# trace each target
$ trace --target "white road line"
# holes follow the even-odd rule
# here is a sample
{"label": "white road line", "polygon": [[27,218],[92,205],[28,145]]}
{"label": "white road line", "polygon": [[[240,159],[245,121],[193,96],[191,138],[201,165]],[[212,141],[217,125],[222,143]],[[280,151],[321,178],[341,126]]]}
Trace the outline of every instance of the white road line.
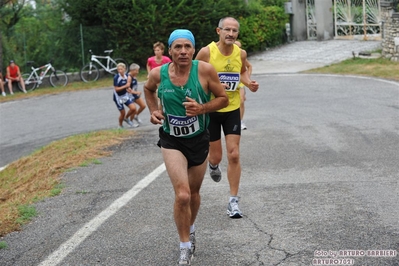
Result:
{"label": "white road line", "polygon": [[58,249],[47,257],[39,266],[53,266],[57,265],[82,242],[89,236],[94,232],[109,218],[125,205],[140,192],[145,188],[151,183],[166,170],[165,165],[161,164],[152,172],[144,178],[137,183],[133,188],[128,191],[115,201],[107,208],[86,224],[78,231],[68,240],[61,245]]}

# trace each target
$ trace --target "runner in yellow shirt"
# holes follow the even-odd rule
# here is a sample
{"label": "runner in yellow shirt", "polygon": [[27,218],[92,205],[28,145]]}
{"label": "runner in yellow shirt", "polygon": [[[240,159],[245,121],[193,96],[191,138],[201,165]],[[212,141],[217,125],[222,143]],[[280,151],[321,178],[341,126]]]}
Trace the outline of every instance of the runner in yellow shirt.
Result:
{"label": "runner in yellow shirt", "polygon": [[247,53],[234,44],[238,36],[240,24],[235,18],[227,17],[220,20],[216,31],[219,36],[219,42],[213,42],[207,46],[202,48],[197,55],[196,59],[208,62],[213,65],[218,73],[220,81],[224,86],[229,99],[229,105],[226,107],[210,114],[210,122],[209,126],[210,136],[210,146],[208,158],[209,162],[209,169],[211,177],[215,182],[221,181],[221,171],[219,165],[222,159],[221,127],[225,136],[228,162],[227,175],[230,187],[230,197],[228,205],[227,212],[230,218],[242,218],[242,213],[238,206],[238,193],[241,174],[241,168],[239,150],[240,137],[241,133],[240,116],[240,95],[238,87],[240,81],[253,92],[258,91],[259,85],[256,81],[250,79],[245,64],[247,57]]}

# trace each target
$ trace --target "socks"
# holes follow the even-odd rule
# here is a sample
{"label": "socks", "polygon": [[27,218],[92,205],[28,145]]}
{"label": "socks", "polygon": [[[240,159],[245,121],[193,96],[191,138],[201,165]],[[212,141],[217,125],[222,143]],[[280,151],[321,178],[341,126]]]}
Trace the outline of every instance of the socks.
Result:
{"label": "socks", "polygon": [[191,248],[191,242],[190,241],[188,242],[180,242],[180,249],[183,248]]}
{"label": "socks", "polygon": [[[188,242],[180,242],[180,248],[191,248],[191,243],[190,241]],[[195,226],[194,224],[190,226],[190,234],[194,232],[195,232]]]}
{"label": "socks", "polygon": [[209,164],[210,168],[214,170],[218,168],[218,165],[212,165],[210,162]]}
{"label": "socks", "polygon": [[237,202],[238,202],[238,196],[230,196],[229,201],[230,202],[233,200]]}

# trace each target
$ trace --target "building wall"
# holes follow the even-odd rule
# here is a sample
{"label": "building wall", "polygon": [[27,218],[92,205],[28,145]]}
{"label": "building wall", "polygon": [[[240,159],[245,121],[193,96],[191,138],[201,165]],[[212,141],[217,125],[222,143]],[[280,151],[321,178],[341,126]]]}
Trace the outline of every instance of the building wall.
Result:
{"label": "building wall", "polygon": [[381,8],[382,15],[382,19],[384,22],[383,30],[382,49],[382,56],[391,60],[399,62],[399,46],[395,46],[395,38],[399,43],[399,13],[395,13],[391,6],[385,6]]}
{"label": "building wall", "polygon": [[290,21],[293,40],[298,41],[302,41],[307,40],[307,33],[306,12],[305,14],[306,9],[305,0],[300,1],[298,0],[291,0],[292,3],[293,15],[291,15],[291,21]]}
{"label": "building wall", "polygon": [[317,20],[317,40],[320,41],[329,40],[334,38],[334,29],[333,25],[334,23],[333,14],[332,1],[315,1],[315,13]]}

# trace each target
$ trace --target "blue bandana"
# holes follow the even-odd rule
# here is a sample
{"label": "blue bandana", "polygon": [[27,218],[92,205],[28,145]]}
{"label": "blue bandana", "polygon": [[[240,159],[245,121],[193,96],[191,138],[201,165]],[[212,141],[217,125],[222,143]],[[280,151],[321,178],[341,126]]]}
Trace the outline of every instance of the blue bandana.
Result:
{"label": "blue bandana", "polygon": [[189,30],[185,29],[175,29],[170,35],[168,42],[169,47],[171,47],[172,43],[177,39],[182,38],[188,39],[193,45],[195,48],[195,42],[194,35]]}

